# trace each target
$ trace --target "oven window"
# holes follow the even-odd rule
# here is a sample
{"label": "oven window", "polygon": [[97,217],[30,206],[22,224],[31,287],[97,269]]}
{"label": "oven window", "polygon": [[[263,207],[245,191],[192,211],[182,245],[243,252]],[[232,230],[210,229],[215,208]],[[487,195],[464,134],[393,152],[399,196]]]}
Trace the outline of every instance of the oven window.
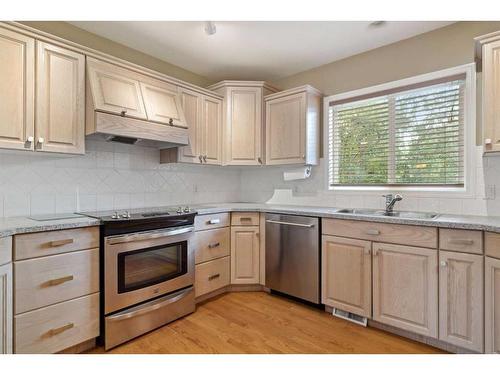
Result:
{"label": "oven window", "polygon": [[123,253],[118,255],[118,293],[128,292],[163,282],[177,277],[187,273],[187,241],[157,246],[130,252]]}

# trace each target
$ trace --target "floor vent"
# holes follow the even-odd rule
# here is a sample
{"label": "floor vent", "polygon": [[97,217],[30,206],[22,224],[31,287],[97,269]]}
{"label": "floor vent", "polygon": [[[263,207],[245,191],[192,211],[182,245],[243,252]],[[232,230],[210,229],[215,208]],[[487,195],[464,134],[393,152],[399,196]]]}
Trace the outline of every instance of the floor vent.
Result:
{"label": "floor vent", "polygon": [[332,315],[352,322],[359,325],[366,327],[367,325],[367,318],[363,317],[359,315],[348,312],[340,309],[334,308],[332,312]]}

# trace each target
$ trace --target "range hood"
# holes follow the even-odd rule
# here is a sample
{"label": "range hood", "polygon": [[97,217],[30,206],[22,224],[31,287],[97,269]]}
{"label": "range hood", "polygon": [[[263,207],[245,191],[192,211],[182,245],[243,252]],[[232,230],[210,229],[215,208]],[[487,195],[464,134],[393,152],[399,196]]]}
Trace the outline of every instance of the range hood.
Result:
{"label": "range hood", "polygon": [[169,83],[96,59],[87,58],[86,106],[86,137],[102,139],[107,141],[141,145],[163,149],[188,145],[189,141],[188,130],[177,87]]}

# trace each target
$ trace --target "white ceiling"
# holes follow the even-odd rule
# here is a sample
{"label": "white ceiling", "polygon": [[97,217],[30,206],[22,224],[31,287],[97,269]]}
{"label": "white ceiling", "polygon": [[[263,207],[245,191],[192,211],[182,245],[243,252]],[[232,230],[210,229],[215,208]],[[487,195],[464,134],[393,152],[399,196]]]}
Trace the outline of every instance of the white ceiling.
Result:
{"label": "white ceiling", "polygon": [[76,26],[184,68],[213,80],[232,79],[275,80],[337,60],[442,27],[453,22],[427,22],[423,21],[389,22],[379,27],[370,26],[370,22],[358,21],[292,22],[284,21],[274,22],[254,21],[237,22],[227,21],[215,22],[218,31],[213,35],[207,35],[204,31],[205,22],[194,21],[76,21],[71,23]]}

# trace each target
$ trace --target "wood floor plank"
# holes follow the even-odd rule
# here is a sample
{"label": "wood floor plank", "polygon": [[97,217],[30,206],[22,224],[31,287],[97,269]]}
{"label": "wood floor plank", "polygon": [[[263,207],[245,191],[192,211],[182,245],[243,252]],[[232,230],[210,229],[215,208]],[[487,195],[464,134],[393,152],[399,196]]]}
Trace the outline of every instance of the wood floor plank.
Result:
{"label": "wood floor plank", "polygon": [[[198,305],[196,312],[111,350],[105,353],[136,354],[215,354],[219,353],[230,354],[271,353],[275,354],[286,353],[296,354],[303,353],[348,354],[353,353],[418,354],[445,353],[438,349],[372,328],[365,328],[338,318],[316,308],[281,297],[262,292],[237,292],[222,295]],[[104,353],[103,348],[96,348],[87,353]]]}

